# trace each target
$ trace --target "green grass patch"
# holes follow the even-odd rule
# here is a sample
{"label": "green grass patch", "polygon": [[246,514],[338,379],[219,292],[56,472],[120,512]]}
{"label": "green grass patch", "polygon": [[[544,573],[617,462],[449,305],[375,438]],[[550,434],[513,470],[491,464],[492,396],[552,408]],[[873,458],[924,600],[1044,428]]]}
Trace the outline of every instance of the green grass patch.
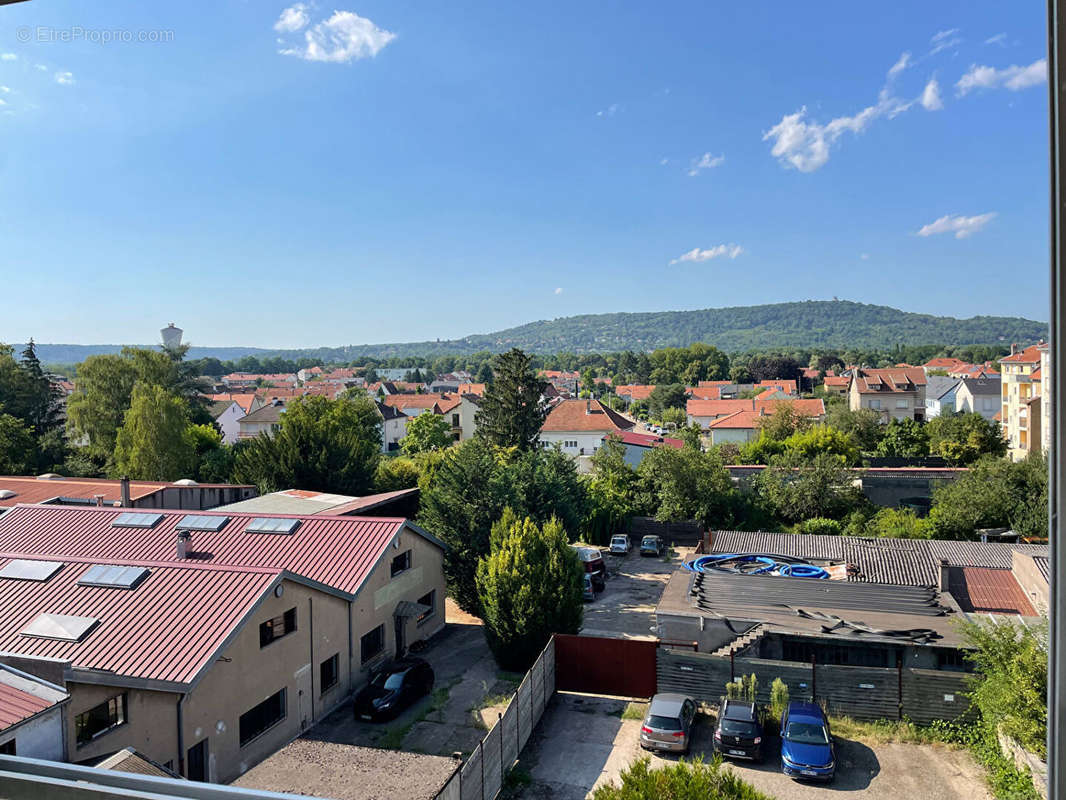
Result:
{"label": "green grass patch", "polygon": [[830,717],[830,726],[834,735],[842,738],[856,741],[869,745],[893,743],[920,744],[942,744],[954,748],[959,748],[963,745],[956,741],[939,726],[920,726],[908,720],[897,721],[883,720],[868,722],[845,717]]}
{"label": "green grass patch", "polygon": [[647,704],[638,702],[629,702],[623,707],[617,708],[609,712],[610,716],[615,716],[623,720],[642,720],[647,708]]}

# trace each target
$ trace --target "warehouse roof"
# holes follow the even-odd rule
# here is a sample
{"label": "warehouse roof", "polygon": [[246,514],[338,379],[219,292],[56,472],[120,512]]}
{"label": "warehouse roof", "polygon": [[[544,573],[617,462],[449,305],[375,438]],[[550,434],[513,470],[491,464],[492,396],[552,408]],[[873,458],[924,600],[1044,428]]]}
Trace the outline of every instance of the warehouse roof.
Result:
{"label": "warehouse roof", "polygon": [[[20,503],[35,504],[62,498],[92,502],[97,495],[102,495],[104,503],[116,505],[121,501],[121,481],[92,478],[71,478],[51,474],[43,476],[0,476],[0,508],[13,506]],[[135,501],[169,488],[178,489],[190,487],[179,483],[147,481],[130,481],[130,498]],[[197,484],[192,487],[208,488],[231,487],[227,484]]]}
{"label": "warehouse roof", "polygon": [[69,699],[69,695],[60,687],[6,665],[0,664],[0,732],[21,723]]}

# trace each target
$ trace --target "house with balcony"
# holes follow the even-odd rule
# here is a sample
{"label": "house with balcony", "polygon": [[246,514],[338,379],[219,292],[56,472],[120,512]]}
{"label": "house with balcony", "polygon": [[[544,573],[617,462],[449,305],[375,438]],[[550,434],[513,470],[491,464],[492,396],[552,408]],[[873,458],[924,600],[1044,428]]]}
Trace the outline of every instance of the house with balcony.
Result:
{"label": "house with balcony", "polygon": [[1022,349],[1013,344],[1009,355],[1000,360],[1001,374],[1000,393],[1001,403],[1000,412],[1003,431],[1008,444],[1008,455],[1014,460],[1024,459],[1029,453],[1039,449],[1046,449],[1050,439],[1049,426],[1042,424],[1045,414],[1044,399],[1042,389],[1045,374],[1049,375],[1051,369],[1048,345],[1042,342]]}
{"label": "house with balcony", "polygon": [[857,369],[853,371],[850,379],[848,395],[850,410],[870,409],[878,414],[882,422],[886,423],[893,419],[912,419],[923,422],[926,415],[926,391],[927,379],[925,370],[921,367],[893,367],[878,369]]}

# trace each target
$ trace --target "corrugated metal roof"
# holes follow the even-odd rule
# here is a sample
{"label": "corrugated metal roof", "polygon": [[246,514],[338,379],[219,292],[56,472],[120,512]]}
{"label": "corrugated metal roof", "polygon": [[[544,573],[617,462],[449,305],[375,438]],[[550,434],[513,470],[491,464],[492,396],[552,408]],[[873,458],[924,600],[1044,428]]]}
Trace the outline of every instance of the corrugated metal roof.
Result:
{"label": "corrugated metal roof", "polygon": [[1047,557],[1047,545],[1038,545],[882,538],[871,538],[762,532],[716,531],[712,535],[711,553],[764,553],[788,555],[808,559],[826,559],[844,562],[857,569],[849,571],[849,580],[861,582],[893,583],[898,585],[929,586],[938,584],[940,559],[947,559],[950,565],[961,567],[980,567],[1010,570],[1012,563],[1012,552],[1016,550],[1036,557]]}
{"label": "corrugated metal roof", "polygon": [[1034,563],[1046,582],[1050,582],[1049,571],[1049,561],[1047,556],[1033,556]]}
{"label": "corrugated metal roof", "polygon": [[951,568],[949,578],[949,590],[963,612],[971,612],[1007,614],[1016,614],[1024,616],[1036,616],[1036,612],[1010,570],[979,567]]}
{"label": "corrugated metal roof", "polygon": [[[74,667],[102,670],[129,677],[184,683],[190,682],[249,610],[283,571],[276,568],[224,567],[192,563],[123,562],[55,556],[66,565],[47,582],[0,581],[0,651],[71,662]],[[100,623],[80,642],[28,637],[20,633],[39,613],[57,613],[97,618]],[[151,575],[133,590],[80,586],[78,580],[93,563],[114,563],[151,568]],[[0,552],[0,563],[6,563],[14,554]]]}
{"label": "corrugated metal roof", "polygon": [[25,675],[6,667],[0,667],[0,731],[17,724],[67,699],[68,695],[52,687],[29,675]]}
{"label": "corrugated metal roof", "polygon": [[[303,520],[295,532],[285,536],[244,532],[248,522],[262,514],[226,512],[231,521],[219,532],[192,532],[189,550],[191,557],[186,562],[281,568],[350,594],[355,593],[389,543],[405,524],[404,518],[389,518],[276,515]],[[17,506],[0,518],[0,552],[162,562],[176,562],[177,523],[186,516],[186,511],[159,511],[164,519],[152,529],[115,529],[110,524],[121,510],[91,507]]]}
{"label": "corrugated metal roof", "polygon": [[[118,503],[121,499],[121,485],[119,480],[62,477],[51,479],[46,479],[29,476],[0,476],[0,489],[14,492],[15,496],[6,500],[0,500],[0,507],[9,507],[18,504],[34,504],[60,497],[74,498],[91,501],[98,494],[103,495],[105,503]],[[139,500],[168,487],[181,488],[180,484],[146,481],[130,481],[130,495],[132,500]],[[230,485],[222,484],[196,484],[201,488],[216,488]]]}

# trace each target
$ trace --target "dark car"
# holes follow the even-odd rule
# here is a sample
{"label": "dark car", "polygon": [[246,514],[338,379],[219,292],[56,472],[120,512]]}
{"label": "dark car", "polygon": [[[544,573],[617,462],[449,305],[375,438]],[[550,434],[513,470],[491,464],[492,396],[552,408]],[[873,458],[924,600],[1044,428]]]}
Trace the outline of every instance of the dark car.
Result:
{"label": "dark car", "polygon": [[725,757],[747,759],[761,762],[763,758],[763,731],[760,721],[758,708],[754,702],[736,700],[722,699],[714,735],[714,749]]}
{"label": "dark car", "polygon": [[781,729],[782,742],[781,749],[782,768],[785,775],[799,779],[831,781],[835,774],[835,754],[833,741],[827,718],[819,705],[809,702],[790,702],[782,718]]}
{"label": "dark car", "polygon": [[357,719],[372,721],[382,721],[394,718],[403,710],[432,690],[435,678],[432,668],[423,659],[407,658],[389,664],[377,671],[366,686],[358,692],[353,701],[353,710]]}
{"label": "dark car", "polygon": [[658,557],[662,555],[664,549],[662,539],[656,535],[647,535],[642,538],[639,550],[640,556],[651,555]]}
{"label": "dark car", "polygon": [[643,749],[687,753],[690,747],[692,726],[698,709],[695,700],[684,695],[673,693],[662,693],[654,696],[651,700],[642,723],[639,743]]}
{"label": "dark car", "polygon": [[606,583],[606,567],[600,550],[593,547],[577,545],[572,545],[576,551],[586,571],[591,577],[595,591],[604,591]]}

